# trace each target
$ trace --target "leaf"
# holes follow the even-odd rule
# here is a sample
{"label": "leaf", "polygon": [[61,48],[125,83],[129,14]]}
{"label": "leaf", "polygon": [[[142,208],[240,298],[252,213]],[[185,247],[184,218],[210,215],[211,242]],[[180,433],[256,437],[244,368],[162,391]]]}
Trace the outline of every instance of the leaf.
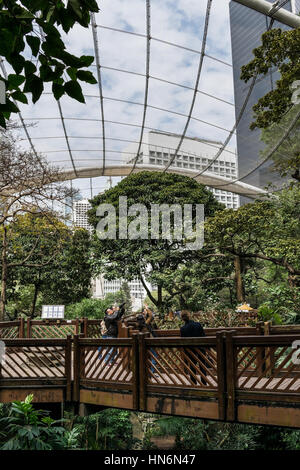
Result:
{"label": "leaf", "polygon": [[68,5],[69,6],[71,7],[74,12],[78,17],[80,19],[82,19],[82,12],[80,6],[80,2],[77,0],[69,0]]}
{"label": "leaf", "polygon": [[19,112],[19,110],[17,106],[11,101],[8,99],[7,99],[5,104],[1,105],[0,106],[0,111],[5,112],[11,112],[15,113]]}
{"label": "leaf", "polygon": [[81,67],[89,67],[94,61],[94,57],[92,56],[88,56],[85,55],[81,56],[79,60],[80,60]]}
{"label": "leaf", "polygon": [[26,95],[19,90],[18,90],[11,94],[12,98],[25,104],[28,104],[28,101]]}
{"label": "leaf", "polygon": [[36,72],[36,68],[34,64],[32,62],[28,61],[26,61],[24,67],[26,79],[27,78],[29,74],[30,75],[34,74]]}
{"label": "leaf", "polygon": [[5,130],[6,128],[6,119],[5,119],[3,114],[0,109],[0,126],[4,128]]}
{"label": "leaf", "polygon": [[63,95],[65,92],[64,86],[62,85],[57,83],[53,83],[52,88],[53,93],[56,100],[59,100]]}
{"label": "leaf", "polygon": [[40,97],[43,91],[44,87],[43,80],[42,82],[41,78],[36,75],[33,74],[27,78],[24,88],[24,92],[31,92],[32,94],[32,99],[33,103],[36,103]]}
{"label": "leaf", "polygon": [[52,81],[53,79],[54,74],[50,66],[48,65],[42,65],[40,68],[40,78],[41,78],[43,82]]}
{"label": "leaf", "polygon": [[2,55],[5,57],[9,56],[13,49],[14,43],[14,36],[12,32],[2,26],[0,29],[0,55]]}
{"label": "leaf", "polygon": [[71,79],[76,81],[77,79],[77,69],[74,67],[68,67],[70,68],[66,68],[68,69],[66,70]]}
{"label": "leaf", "polygon": [[9,90],[17,88],[25,81],[25,77],[21,75],[11,74],[9,74],[7,79],[8,81],[7,89]]}
{"label": "leaf", "polygon": [[85,102],[84,96],[83,96],[81,87],[77,81],[74,81],[72,80],[65,83],[64,87],[67,94],[72,98],[82,103],[86,103]]}
{"label": "leaf", "polygon": [[32,54],[36,57],[38,54],[40,46],[40,39],[37,37],[33,36],[29,35],[31,36],[26,36],[26,40],[32,51]]}
{"label": "leaf", "polygon": [[[25,61],[26,62],[24,58],[21,54],[15,53],[14,53],[9,56],[9,61],[16,73],[16,74],[20,74],[22,71],[25,65]],[[0,38],[0,42],[1,44],[1,40]]]}
{"label": "leaf", "polygon": [[92,84],[96,84],[97,82],[96,78],[93,76],[92,72],[88,71],[84,71],[80,70],[77,73],[77,75],[78,79],[86,82]]}

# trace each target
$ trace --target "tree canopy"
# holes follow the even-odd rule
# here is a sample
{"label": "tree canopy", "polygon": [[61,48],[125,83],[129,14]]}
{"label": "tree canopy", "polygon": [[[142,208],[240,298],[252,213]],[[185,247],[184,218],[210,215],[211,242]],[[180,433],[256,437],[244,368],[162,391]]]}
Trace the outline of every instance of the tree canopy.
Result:
{"label": "tree canopy", "polygon": [[259,128],[266,128],[273,123],[278,123],[292,106],[292,96],[295,91],[292,87],[293,83],[300,79],[300,56],[299,52],[300,36],[300,28],[287,31],[283,31],[280,29],[272,29],[262,35],[262,44],[257,48],[253,50],[254,58],[247,64],[242,67],[241,72],[241,79],[247,82],[255,76],[266,75],[277,69],[281,75],[273,90],[269,91],[266,95],[259,99],[253,108],[254,112],[254,120],[251,125],[250,129]]}
{"label": "tree canopy", "polygon": [[[121,278],[129,280],[139,278],[143,284],[149,297],[159,310],[164,309],[164,303],[162,297],[162,282],[159,275],[170,271],[174,273],[179,265],[191,263],[197,256],[197,250],[185,249],[187,240],[184,236],[180,241],[174,238],[170,240],[164,239],[124,239],[113,239],[99,240],[96,236],[94,262],[99,272],[104,272],[106,279]],[[207,190],[204,186],[189,177],[173,174],[153,172],[141,172],[129,176],[113,188],[91,199],[92,208],[89,212],[89,221],[96,228],[100,218],[96,215],[97,207],[102,203],[111,204],[119,210],[119,196],[127,196],[128,207],[139,203],[144,204],[150,214],[152,204],[178,204],[182,207],[186,204],[204,204],[204,210],[205,216],[212,216],[215,212],[224,208],[214,197],[211,191]],[[151,282],[157,286],[158,292],[158,299],[153,298],[151,291],[144,280]],[[120,231],[118,214],[116,219],[117,231]],[[135,217],[127,217],[130,222]]]}
{"label": "tree canopy", "polygon": [[92,64],[94,57],[84,55],[77,57],[67,51],[60,32],[60,27],[67,34],[76,23],[88,28],[90,21],[90,13],[100,11],[96,0],[10,0],[8,1],[0,1],[0,54],[10,65],[15,71],[6,77],[2,74],[0,78],[6,85],[6,104],[0,104],[0,126],[5,127],[7,119],[14,113],[18,112],[17,102],[28,103],[26,93],[31,93],[33,103],[38,101],[43,91],[45,82],[51,82],[54,96],[57,100],[66,94],[78,101],[84,103],[85,101],[79,81],[90,83],[97,83],[92,73],[85,69]]}

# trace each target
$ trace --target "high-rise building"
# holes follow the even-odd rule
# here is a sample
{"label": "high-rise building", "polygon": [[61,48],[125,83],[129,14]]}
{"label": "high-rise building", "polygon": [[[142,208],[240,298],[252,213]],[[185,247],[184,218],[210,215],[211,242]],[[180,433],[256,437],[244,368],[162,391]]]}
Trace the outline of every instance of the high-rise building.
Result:
{"label": "high-rise building", "polygon": [[73,203],[73,222],[74,226],[83,228],[91,232],[93,228],[90,224],[89,226],[87,212],[90,208],[91,210],[91,205],[87,199],[82,199],[84,200],[80,200]]}
{"label": "high-rise building", "polygon": [[[115,293],[121,290],[123,280],[119,279],[109,280],[105,279],[104,276],[99,276],[93,284],[93,298],[103,298],[109,293]],[[133,311],[139,310],[142,306],[144,301],[147,296],[147,293],[140,280],[139,279],[135,279],[128,282],[131,298]],[[151,286],[147,282],[147,286],[152,290]]]}
{"label": "high-rise building", "polygon": [[[261,44],[261,37],[263,33],[267,31],[271,20],[270,18],[256,11],[234,1],[230,1],[230,19],[234,86],[236,118],[238,117],[242,108],[249,90],[251,80],[246,83],[240,79],[241,67],[251,61],[253,57],[252,51]],[[258,78],[252,92],[242,118],[237,128],[237,147],[239,174],[242,177],[256,168],[261,161],[260,151],[265,147],[260,138],[262,132],[258,129],[251,131],[249,127],[253,119],[253,113],[252,109],[259,99],[274,88],[279,77],[279,73],[274,69],[268,75]],[[243,182],[263,188],[270,182],[281,182],[279,175],[271,171],[270,162],[264,164],[258,169],[242,180]],[[300,0],[291,0],[283,7],[294,13],[300,12]],[[287,26],[275,21],[272,28],[291,29]],[[245,198],[241,198],[242,203]]]}
{"label": "high-rise building", "polygon": [[[204,170],[213,160],[216,154],[222,145],[220,142],[197,138],[184,137],[180,150],[174,159],[176,149],[180,140],[180,136],[176,134],[155,131],[151,131],[144,136],[137,163],[148,164],[158,166],[165,166],[173,159],[171,166],[180,169],[185,169],[199,171]],[[230,179],[234,179],[238,176],[237,159],[236,153],[230,149],[226,149],[207,171]],[[227,208],[239,208],[239,196],[230,192],[211,188],[207,188],[215,195],[216,199],[226,205]],[[132,164],[136,158],[137,144],[131,144],[124,150],[123,159],[127,164]]]}

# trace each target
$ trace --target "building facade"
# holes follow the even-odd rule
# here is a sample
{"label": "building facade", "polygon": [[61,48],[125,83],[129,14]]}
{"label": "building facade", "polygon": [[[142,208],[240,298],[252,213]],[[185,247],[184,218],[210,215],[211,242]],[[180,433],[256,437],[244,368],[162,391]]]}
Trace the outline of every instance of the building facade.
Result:
{"label": "building facade", "polygon": [[[170,160],[175,159],[170,166],[180,169],[187,169],[197,171],[203,170],[212,162],[223,143],[202,139],[186,137],[183,141],[178,155],[174,158],[175,152],[180,139],[180,135],[155,131],[151,131],[143,136],[144,137],[137,163],[148,164],[158,166],[166,166]],[[237,160],[237,156],[235,152],[230,149],[226,149],[207,171],[230,179],[234,179],[238,176]],[[226,205],[227,208],[239,208],[239,196],[230,192],[211,188],[207,188],[215,195],[216,199]],[[132,164],[136,158],[137,144],[131,144],[123,151],[123,160],[125,163]]]}
{"label": "building facade", "polygon": [[[271,170],[271,165],[268,161],[259,168],[252,172],[259,164],[261,162],[260,151],[264,149],[264,145],[260,138],[262,132],[258,129],[251,131],[249,127],[253,119],[253,113],[252,108],[260,98],[273,89],[279,77],[279,73],[275,70],[266,75],[257,79],[242,118],[237,128],[237,147],[239,174],[242,177],[250,172],[252,173],[241,181],[263,188],[269,183],[279,183],[283,180]],[[261,44],[261,35],[266,32],[270,24],[270,18],[260,13],[234,1],[231,1],[229,6],[230,10],[230,19],[234,88],[236,118],[238,117],[247,95],[251,84],[251,80],[246,83],[240,79],[241,67],[250,62],[253,58],[252,50]],[[300,0],[292,0],[283,7],[297,14],[300,10]],[[273,28],[289,29],[289,27],[280,23],[275,20]],[[242,203],[245,198],[241,198]]]}

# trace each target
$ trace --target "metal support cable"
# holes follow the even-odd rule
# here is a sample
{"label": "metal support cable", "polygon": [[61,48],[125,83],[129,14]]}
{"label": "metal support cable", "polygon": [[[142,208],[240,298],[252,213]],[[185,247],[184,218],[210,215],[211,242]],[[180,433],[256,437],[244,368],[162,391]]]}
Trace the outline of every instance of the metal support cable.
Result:
{"label": "metal support cable", "polygon": [[[109,140],[118,142],[122,142],[138,144],[140,142],[136,140],[118,138],[114,137],[106,137],[106,141]],[[86,140],[93,139],[93,140],[102,139],[102,136],[76,136],[68,135],[69,139],[82,139]],[[39,140],[60,139],[64,139],[64,136],[47,136],[43,137],[37,137],[31,138],[34,140]],[[219,145],[211,141],[198,139],[198,141],[208,146],[219,149]],[[176,150],[172,147],[168,147],[161,145],[160,148],[164,150]],[[203,158],[202,155],[194,153],[186,152],[192,156]],[[236,152],[228,149],[227,148],[226,152],[236,156]],[[158,132],[169,135],[173,136],[173,134],[157,130]],[[147,144],[147,142],[142,142],[142,144]],[[151,128],[145,127],[147,130]],[[72,151],[78,151],[77,149]],[[54,150],[50,152],[55,152]],[[186,137],[189,138],[191,137]],[[61,150],[64,151],[66,150]]]}
{"label": "metal support cable", "polygon": [[[199,51],[176,43],[160,39],[152,36],[150,40],[168,45],[194,53],[200,55],[201,53]],[[99,28],[122,33],[132,35],[139,37],[145,38],[148,37],[144,34],[138,33],[131,31],[127,31],[127,30],[110,27],[102,25],[97,25]],[[225,65],[232,68],[232,64],[229,63],[213,56],[206,54],[205,55],[205,56],[212,60],[216,61]]]}
{"label": "metal support cable", "polygon": [[[105,123],[110,123],[110,124],[126,126],[132,127],[141,128],[141,124],[136,124],[125,122],[110,120],[105,119]],[[101,122],[101,119],[91,118],[64,117],[64,120],[78,121],[89,122]],[[192,117],[191,119],[195,120],[204,124],[221,130],[229,133],[231,130],[216,125],[209,122]],[[181,113],[177,112],[155,107],[148,104],[148,107],[171,113],[172,114],[179,115],[185,117],[188,115]],[[170,134],[170,131],[156,128],[152,127],[144,126],[145,129],[152,131],[163,133]],[[142,106],[144,105],[141,103],[129,102],[126,100],[121,100],[114,98],[110,98],[106,97],[106,99],[128,103],[135,104]],[[36,120],[54,120],[61,119],[58,117],[51,117],[45,118],[41,117],[37,117]],[[240,138],[250,143],[251,138],[244,136],[240,136]],[[24,120],[32,121],[32,118],[24,118]],[[226,152],[235,153],[227,149],[226,148]],[[217,146],[218,150],[221,147]],[[193,136],[189,137],[193,139]]]}
{"label": "metal support cable", "polygon": [[209,169],[225,150],[231,139],[234,134],[235,134],[237,127],[241,120],[243,116],[249,100],[256,82],[257,75],[255,75],[252,80],[251,84],[244,102],[237,119],[233,127],[229,133],[222,146],[217,153],[210,163],[207,166],[207,167],[197,174],[194,178],[196,178],[202,174]]}
{"label": "metal support cable", "polygon": [[150,61],[150,55],[151,33],[151,19],[150,0],[146,0],[146,23],[147,35],[146,58],[146,78],[145,87],[144,104],[142,124],[139,143],[136,155],[130,174],[133,172],[139,157],[144,133],[146,117],[148,103],[149,83]]}
{"label": "metal support cable", "polygon": [[269,160],[282,144],[289,135],[292,130],[299,120],[300,118],[300,111],[299,111],[283,135],[276,144],[273,148],[261,162],[253,169],[243,176],[224,184],[216,187],[222,187],[242,180],[252,174]]}
{"label": "metal support cable", "polygon": [[[169,84],[186,89],[190,90],[194,90],[194,87],[189,86],[185,85],[175,82],[158,77],[151,75],[148,77],[154,80]],[[145,74],[131,71],[124,69],[101,65],[101,68],[104,69],[123,73],[130,74],[137,76],[145,77]],[[202,94],[206,96],[232,106],[235,104],[224,99],[208,93],[201,90],[197,90],[197,93]]]}
{"label": "metal support cable", "polygon": [[174,155],[170,160],[166,167],[165,166],[164,172],[169,168],[174,160],[177,156],[180,149],[183,141],[185,137],[192,115],[195,103],[201,74],[203,66],[204,57],[206,46],[208,30],[212,0],[207,0],[206,12],[204,29],[202,43],[200,58],[194,90],[192,101],[188,117],[182,134]]}
{"label": "metal support cable", "polygon": [[[214,158],[207,166],[207,167],[197,174],[194,178],[196,178],[204,173],[204,171],[207,171],[220,156],[224,151],[229,143],[232,137],[236,131],[239,124],[243,116],[247,106],[258,76],[257,72],[253,77],[249,88],[245,99],[242,106],[235,123],[232,129]],[[272,18],[269,25],[267,29],[269,32],[272,28],[274,23],[274,19]]]}
{"label": "metal support cable", "polygon": [[[67,133],[65,124],[64,119],[63,113],[61,105],[60,100],[57,100],[57,103],[59,111],[60,118],[62,125],[65,138],[67,147],[68,149],[69,155],[74,171],[74,172],[77,177],[77,173],[76,169],[75,164],[70,146]],[[45,35],[43,30],[39,24],[39,28],[41,37],[41,41],[44,41],[45,39]]]}
{"label": "metal support cable", "polygon": [[95,56],[97,71],[97,76],[99,91],[100,102],[101,112],[102,134],[103,157],[103,163],[102,161],[103,169],[103,175],[105,171],[105,161],[106,157],[105,146],[106,146],[105,139],[105,118],[104,111],[103,92],[101,74],[100,56],[99,51],[99,47],[97,30],[97,26],[94,13],[92,13],[91,18],[93,38]]}
{"label": "metal support cable", "polygon": [[58,107],[61,121],[65,138],[67,146],[70,159],[76,176],[77,176],[77,173],[75,164],[71,148],[70,146],[68,137],[65,125],[65,120],[63,114],[61,105],[60,100],[57,100]]}

